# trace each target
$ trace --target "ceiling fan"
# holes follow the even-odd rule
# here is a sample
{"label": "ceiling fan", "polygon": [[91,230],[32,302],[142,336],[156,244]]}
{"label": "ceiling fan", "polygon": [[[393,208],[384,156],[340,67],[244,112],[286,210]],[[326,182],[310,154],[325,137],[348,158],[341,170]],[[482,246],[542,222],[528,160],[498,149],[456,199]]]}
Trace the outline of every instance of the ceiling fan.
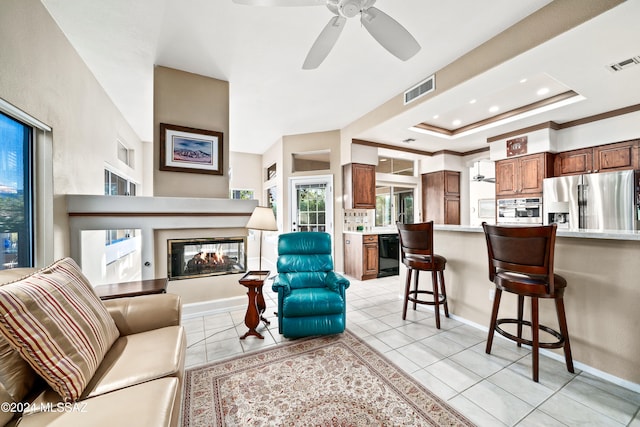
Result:
{"label": "ceiling fan", "polygon": [[348,18],[352,18],[359,14],[361,23],[365,28],[382,46],[399,59],[406,61],[415,55],[422,48],[412,35],[400,24],[388,15],[373,6],[377,0],[232,0],[238,4],[256,6],[313,6],[324,5],[335,15],[331,18],[313,44],[303,64],[303,69],[315,69],[322,63],[334,46],[345,25]]}

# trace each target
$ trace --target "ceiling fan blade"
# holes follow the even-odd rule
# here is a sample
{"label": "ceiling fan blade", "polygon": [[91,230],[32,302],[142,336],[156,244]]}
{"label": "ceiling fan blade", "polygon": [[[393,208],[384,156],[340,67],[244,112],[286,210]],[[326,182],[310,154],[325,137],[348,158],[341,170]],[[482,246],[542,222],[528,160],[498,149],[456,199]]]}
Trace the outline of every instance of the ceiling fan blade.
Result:
{"label": "ceiling fan blade", "polygon": [[334,16],[329,21],[317,38],[311,48],[305,60],[302,68],[306,70],[318,68],[317,67],[322,63],[334,46],[346,23],[346,18],[339,16]]}
{"label": "ceiling fan blade", "polygon": [[254,6],[307,6],[326,5],[326,0],[233,0],[234,3],[243,5]]}
{"label": "ceiling fan blade", "polygon": [[386,49],[392,54],[402,60],[405,61],[414,56],[421,48],[413,36],[400,24],[388,15],[373,6],[361,12],[361,21],[363,25],[372,36]]}

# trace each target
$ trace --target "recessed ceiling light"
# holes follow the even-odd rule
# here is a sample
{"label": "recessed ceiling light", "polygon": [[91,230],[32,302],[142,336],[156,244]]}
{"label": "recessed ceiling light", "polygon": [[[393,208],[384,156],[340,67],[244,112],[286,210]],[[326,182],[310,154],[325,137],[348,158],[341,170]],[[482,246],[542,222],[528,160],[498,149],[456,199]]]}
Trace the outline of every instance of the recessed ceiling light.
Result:
{"label": "recessed ceiling light", "polygon": [[459,126],[461,124],[461,120],[457,119],[455,120],[451,123],[455,126]]}
{"label": "recessed ceiling light", "polygon": [[543,87],[545,88],[542,88],[537,91],[537,95],[544,95],[548,93],[549,93],[549,88]]}
{"label": "recessed ceiling light", "polygon": [[497,106],[493,106],[489,108],[489,112],[494,113],[498,111],[499,109],[499,107]]}
{"label": "recessed ceiling light", "polygon": [[476,99],[472,99],[468,102],[471,104],[473,104],[477,102],[477,101]]}
{"label": "recessed ceiling light", "polygon": [[439,115],[437,114],[433,116],[433,119],[438,119],[439,117]]}
{"label": "recessed ceiling light", "polygon": [[381,162],[385,162],[389,160],[386,158],[380,158],[379,161]]}
{"label": "recessed ceiling light", "polygon": [[524,83],[527,82],[527,78],[522,78],[520,81],[520,83]]}

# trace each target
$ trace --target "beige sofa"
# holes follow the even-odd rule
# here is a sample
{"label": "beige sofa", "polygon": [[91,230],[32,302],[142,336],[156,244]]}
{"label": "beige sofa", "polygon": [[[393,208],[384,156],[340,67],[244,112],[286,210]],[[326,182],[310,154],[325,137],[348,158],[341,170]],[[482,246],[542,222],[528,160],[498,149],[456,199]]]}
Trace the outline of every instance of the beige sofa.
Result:
{"label": "beige sofa", "polygon": [[[115,323],[117,330],[113,343],[109,347],[78,397],[73,399],[65,399],[37,374],[33,367],[23,363],[26,358],[8,342],[12,340],[0,335],[0,425],[25,427],[36,426],[107,426],[111,427],[128,426],[142,427],[177,426],[179,422],[182,397],[182,380],[186,347],[186,336],[180,323],[181,305],[178,295],[162,294],[117,299],[100,302]],[[17,279],[36,276],[35,270],[26,269],[0,270],[0,289],[13,285]]]}

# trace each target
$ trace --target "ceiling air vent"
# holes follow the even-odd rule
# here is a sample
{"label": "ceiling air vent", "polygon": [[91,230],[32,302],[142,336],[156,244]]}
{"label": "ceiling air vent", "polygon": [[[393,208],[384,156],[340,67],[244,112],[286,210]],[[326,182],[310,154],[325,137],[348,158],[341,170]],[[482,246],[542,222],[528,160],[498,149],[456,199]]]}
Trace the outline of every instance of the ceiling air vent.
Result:
{"label": "ceiling air vent", "polygon": [[629,67],[640,64],[640,56],[636,56],[631,58],[630,58],[619,62],[608,65],[608,67],[610,70],[615,72],[620,71]]}
{"label": "ceiling air vent", "polygon": [[432,75],[422,82],[404,92],[404,104],[406,105],[414,101],[420,97],[428,93],[433,91],[435,88],[435,75]]}

